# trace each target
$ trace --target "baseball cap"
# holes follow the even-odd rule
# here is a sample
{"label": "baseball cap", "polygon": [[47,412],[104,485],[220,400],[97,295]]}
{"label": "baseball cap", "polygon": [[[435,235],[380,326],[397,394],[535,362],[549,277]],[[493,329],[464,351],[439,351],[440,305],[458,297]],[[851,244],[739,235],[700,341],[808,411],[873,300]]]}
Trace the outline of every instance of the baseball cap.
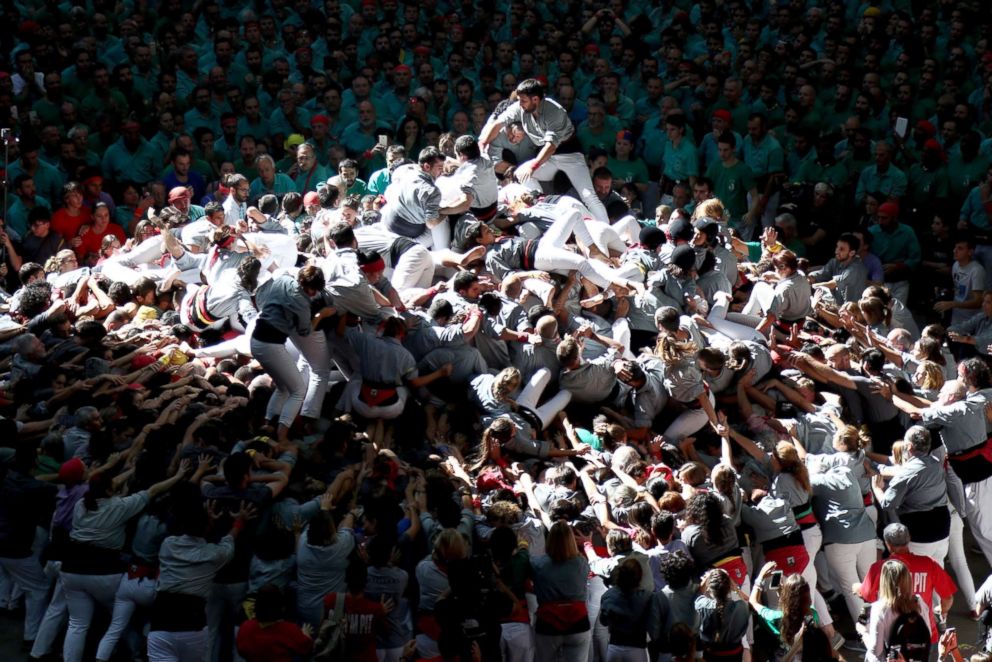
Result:
{"label": "baseball cap", "polygon": [[897,203],[893,202],[885,202],[879,206],[878,211],[879,214],[884,214],[892,218],[898,218],[899,214],[899,207]]}
{"label": "baseball cap", "polygon": [[322,124],[329,127],[330,121],[327,116],[320,114],[313,116],[310,121],[311,125],[316,124]]}
{"label": "baseball cap", "polygon": [[305,138],[300,134],[294,134],[296,133],[290,135],[285,139],[284,144],[284,149],[288,150],[301,144],[305,143]]}
{"label": "baseball cap", "polygon": [[168,200],[171,202],[178,199],[191,197],[189,191],[186,187],[178,186],[173,188],[169,191]]}
{"label": "baseball cap", "polygon": [[687,272],[694,267],[696,257],[694,249],[686,244],[675,248],[672,254],[672,263]]}
{"label": "baseball cap", "polygon": [[62,464],[58,472],[59,483],[71,483],[73,484],[82,482],[85,476],[86,467],[80,458],[75,457]]}
{"label": "baseball cap", "polygon": [[319,195],[315,191],[311,191],[306,193],[303,199],[303,202],[305,206],[316,204],[319,204]]}
{"label": "baseball cap", "polygon": [[706,234],[708,238],[712,239],[718,235],[720,230],[720,225],[715,219],[708,217],[702,217],[693,224],[694,229],[702,233]]}
{"label": "baseball cap", "polygon": [[726,122],[730,123],[732,120],[732,115],[729,110],[723,109],[717,109],[712,114],[712,118],[716,119],[720,119]]}

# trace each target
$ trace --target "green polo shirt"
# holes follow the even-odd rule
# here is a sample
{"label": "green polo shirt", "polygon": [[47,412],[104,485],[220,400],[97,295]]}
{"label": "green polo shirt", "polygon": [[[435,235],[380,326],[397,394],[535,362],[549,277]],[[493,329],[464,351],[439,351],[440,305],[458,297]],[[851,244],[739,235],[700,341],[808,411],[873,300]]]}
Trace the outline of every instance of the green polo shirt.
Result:
{"label": "green polo shirt", "polygon": [[709,167],[706,174],[712,181],[714,185],[713,192],[715,197],[721,200],[729,213],[731,220],[740,221],[742,216],[748,211],[747,194],[755,185],[754,177],[750,168],[741,161],[737,161],[731,166],[725,166],[722,161],[716,161]]}
{"label": "green polo shirt", "polygon": [[873,236],[872,251],[880,260],[884,264],[901,262],[911,269],[919,266],[921,259],[921,250],[917,236],[911,227],[900,223],[893,231],[887,232],[879,225],[874,225],[869,230]]}

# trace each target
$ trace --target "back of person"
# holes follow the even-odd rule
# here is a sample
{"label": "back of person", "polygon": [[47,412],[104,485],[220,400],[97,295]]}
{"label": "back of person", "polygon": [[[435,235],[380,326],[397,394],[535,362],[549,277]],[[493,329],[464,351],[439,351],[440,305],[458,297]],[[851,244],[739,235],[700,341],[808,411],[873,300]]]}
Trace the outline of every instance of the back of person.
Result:
{"label": "back of person", "polygon": [[913,611],[898,615],[890,627],[885,647],[887,657],[897,654],[907,662],[927,662],[930,658],[931,638],[930,631],[924,616],[918,612]]}

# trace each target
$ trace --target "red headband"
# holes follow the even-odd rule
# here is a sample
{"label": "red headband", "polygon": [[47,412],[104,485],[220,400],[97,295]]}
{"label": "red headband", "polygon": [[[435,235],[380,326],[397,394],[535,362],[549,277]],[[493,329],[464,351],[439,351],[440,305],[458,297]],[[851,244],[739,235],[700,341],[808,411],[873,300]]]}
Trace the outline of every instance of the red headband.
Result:
{"label": "red headband", "polygon": [[381,256],[369,263],[361,265],[360,266],[361,271],[366,274],[370,274],[384,271],[385,265],[383,258]]}

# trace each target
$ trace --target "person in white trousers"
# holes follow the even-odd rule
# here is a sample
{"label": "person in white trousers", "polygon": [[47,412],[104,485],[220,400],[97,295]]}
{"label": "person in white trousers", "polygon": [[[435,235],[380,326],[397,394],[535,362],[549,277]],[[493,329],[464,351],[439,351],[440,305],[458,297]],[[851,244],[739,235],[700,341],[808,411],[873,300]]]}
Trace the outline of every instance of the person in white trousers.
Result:
{"label": "person in white trousers", "polygon": [[514,172],[517,181],[530,185],[529,180],[535,179],[541,182],[550,182],[558,171],[564,171],[575,189],[596,220],[606,224],[610,222],[605,208],[595,192],[590,174],[572,123],[563,107],[556,102],[546,98],[544,85],[536,79],[527,79],[516,85],[517,101],[511,104],[497,117],[491,117],[480,133],[479,148],[485,152],[505,125],[517,122],[521,124],[524,132],[540,150],[534,158],[518,165]]}

